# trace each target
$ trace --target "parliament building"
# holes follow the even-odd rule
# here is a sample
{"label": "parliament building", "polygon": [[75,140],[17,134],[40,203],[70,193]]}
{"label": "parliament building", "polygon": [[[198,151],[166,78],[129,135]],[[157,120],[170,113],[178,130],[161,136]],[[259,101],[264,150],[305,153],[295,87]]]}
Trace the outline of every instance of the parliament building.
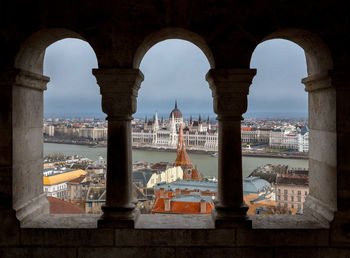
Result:
{"label": "parliament building", "polygon": [[[159,0],[71,1],[64,0],[40,1],[2,0],[0,4],[0,45],[1,49],[0,72],[0,217],[0,257],[226,257],[350,257],[350,26],[348,1],[291,1],[181,0],[173,1]],[[210,214],[140,214],[133,197],[132,170],[132,116],[137,110],[138,93],[144,78],[139,66],[147,51],[156,44],[167,39],[182,39],[193,43],[205,54],[210,66],[205,78],[212,93],[214,110],[218,120],[218,175],[217,194]],[[241,119],[247,108],[251,82],[259,71],[250,65],[253,52],[259,44],[273,39],[282,39],[291,41],[303,48],[307,66],[307,77],[301,80],[308,95],[309,156],[309,192],[303,205],[303,214],[299,216],[277,215],[249,215],[243,199],[242,174]],[[50,205],[43,190],[43,96],[50,78],[42,74],[46,47],[65,38],[79,39],[88,43],[96,53],[97,67],[90,72],[96,77],[102,99],[101,106],[108,123],[106,202],[102,208],[103,214],[50,214]],[[176,125],[182,119],[174,114],[166,135],[171,144],[176,143]]]}

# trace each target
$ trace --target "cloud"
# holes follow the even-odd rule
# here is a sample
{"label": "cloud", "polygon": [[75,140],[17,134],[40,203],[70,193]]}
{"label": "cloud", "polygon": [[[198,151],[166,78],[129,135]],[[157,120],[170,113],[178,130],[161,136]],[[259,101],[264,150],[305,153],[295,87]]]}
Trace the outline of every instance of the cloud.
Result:
{"label": "cloud", "polygon": [[[198,47],[189,42],[181,40],[166,40],[155,45],[145,55],[141,63],[140,69],[146,75],[139,91],[137,116],[152,115],[155,111],[167,117],[174,105],[174,100],[178,99],[179,107],[184,114],[209,114],[214,117],[211,93],[208,84],[205,80],[205,75],[210,68],[209,64],[205,56]],[[307,76],[306,71],[306,64],[304,51],[294,43],[284,40],[272,40],[261,43],[252,54],[251,67],[257,69],[257,73],[250,88],[250,93],[248,97],[248,113],[288,112],[307,113],[307,95],[301,82],[302,78]],[[44,108],[45,114],[92,114],[104,117],[101,108],[101,98],[96,80],[90,71],[98,66],[95,54],[89,43],[76,39],[67,39],[56,42],[47,48],[44,61],[44,74],[52,78],[44,95]]]}

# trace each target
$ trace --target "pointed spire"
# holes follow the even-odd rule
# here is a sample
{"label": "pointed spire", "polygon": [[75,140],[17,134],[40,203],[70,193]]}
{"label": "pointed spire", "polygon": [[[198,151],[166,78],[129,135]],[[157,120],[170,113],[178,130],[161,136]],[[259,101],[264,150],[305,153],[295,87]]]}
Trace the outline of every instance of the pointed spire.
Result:
{"label": "pointed spire", "polygon": [[180,124],[179,131],[178,144],[177,148],[177,152],[178,152],[184,149],[184,140],[183,131],[182,124]]}
{"label": "pointed spire", "polygon": [[192,114],[190,117],[190,123],[192,126]]}
{"label": "pointed spire", "polygon": [[177,150],[177,157],[175,161],[175,166],[180,166],[184,167],[191,168],[193,167],[192,163],[186,151],[184,140],[182,124],[180,124],[178,141]]}
{"label": "pointed spire", "polygon": [[175,109],[179,108],[177,106],[177,100],[175,98]]}
{"label": "pointed spire", "polygon": [[208,124],[210,124],[210,119],[208,114],[207,123]]}
{"label": "pointed spire", "polygon": [[198,122],[201,123],[202,121],[200,113],[199,116]]}
{"label": "pointed spire", "polygon": [[154,118],[154,122],[153,129],[154,131],[158,131],[159,130],[159,126],[157,113],[156,111]]}
{"label": "pointed spire", "polygon": [[176,126],[173,112],[171,115],[171,119],[169,125],[170,129],[169,127],[170,131],[175,132],[176,130]]}

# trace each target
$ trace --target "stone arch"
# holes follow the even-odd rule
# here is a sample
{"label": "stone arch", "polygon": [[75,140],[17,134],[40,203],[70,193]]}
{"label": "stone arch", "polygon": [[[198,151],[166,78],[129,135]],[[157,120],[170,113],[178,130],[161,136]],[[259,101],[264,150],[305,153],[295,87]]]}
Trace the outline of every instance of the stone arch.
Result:
{"label": "stone arch", "polygon": [[308,75],[323,74],[321,73],[327,72],[333,68],[333,61],[331,53],[327,46],[319,37],[312,33],[308,31],[301,29],[290,28],[278,30],[270,34],[264,38],[260,43],[269,40],[278,38],[288,40],[293,42],[303,48],[305,53],[307,65],[307,69]]}
{"label": "stone arch", "polygon": [[142,60],[144,56],[151,47],[160,42],[169,39],[180,39],[188,41],[194,44],[201,49],[207,58],[211,68],[215,68],[215,62],[213,54],[211,50],[205,40],[199,35],[195,33],[182,28],[167,28],[152,33],[146,37],[137,49],[134,55],[133,62],[133,68],[138,69]]}
{"label": "stone arch", "polygon": [[45,54],[45,49],[50,45],[57,41],[68,38],[74,38],[88,41],[79,34],[71,30],[62,28],[51,28],[49,29],[44,29],[37,32],[30,36],[21,46],[15,59],[15,68],[38,74],[43,74],[43,62]]}
{"label": "stone arch", "polygon": [[12,154],[13,200],[12,204],[18,219],[24,224],[36,216],[49,213],[49,206],[46,195],[43,191],[43,181],[42,177],[43,163],[43,136],[42,132],[43,124],[43,93],[46,89],[46,84],[50,81],[49,77],[43,75],[43,64],[46,48],[54,42],[67,38],[73,38],[85,40],[82,36],[68,29],[55,28],[53,29],[44,29],[35,33],[26,40],[21,46],[17,55],[16,54],[14,66],[18,69],[15,82],[12,86],[12,132],[13,138],[12,147],[13,149]]}
{"label": "stone arch", "polygon": [[334,213],[337,209],[337,177],[336,128],[336,92],[331,80],[330,72],[333,68],[333,59],[330,51],[327,45],[316,35],[308,31],[301,29],[288,28],[276,31],[263,38],[261,42],[273,39],[283,39],[292,41],[304,49],[306,60],[308,77],[303,79],[302,82],[305,86],[305,91],[308,92],[308,107],[310,135],[309,138],[309,195],[304,205],[306,213],[321,221],[328,227],[329,223],[333,219]]}

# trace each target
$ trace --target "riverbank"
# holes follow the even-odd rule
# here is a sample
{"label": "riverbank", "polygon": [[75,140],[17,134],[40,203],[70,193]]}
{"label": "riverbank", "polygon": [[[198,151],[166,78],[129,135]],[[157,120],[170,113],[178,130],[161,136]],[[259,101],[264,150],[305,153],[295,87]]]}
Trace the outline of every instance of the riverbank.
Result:
{"label": "riverbank", "polygon": [[[45,156],[51,153],[62,153],[65,155],[77,155],[88,158],[92,160],[98,160],[99,156],[107,158],[107,147],[91,147],[87,145],[67,144],[44,143],[44,156]],[[243,177],[246,177],[259,166],[267,164],[278,165],[287,165],[292,168],[308,168],[308,160],[301,159],[276,158],[272,157],[242,156],[242,167]],[[167,162],[174,162],[176,158],[176,151],[164,151],[148,150],[132,149],[132,161],[141,161],[153,163],[164,161]],[[206,177],[211,176],[217,177],[218,165],[218,158],[213,157],[207,153],[202,154],[196,153],[191,153],[189,155],[193,165],[197,166],[198,171]]]}
{"label": "riverbank", "polygon": [[[280,152],[268,152],[264,153],[260,152],[248,152],[242,151],[242,156],[251,157],[260,157],[271,158],[292,159],[302,159],[307,160],[309,155],[302,153]],[[132,148],[137,150],[154,151],[175,152],[176,152],[176,149],[165,148],[161,148],[145,147],[133,146]],[[217,152],[212,151],[200,150],[186,149],[188,153],[203,154],[212,154]]]}
{"label": "riverbank", "polygon": [[[275,158],[288,159],[300,159],[307,160],[309,155],[303,153],[283,152],[264,152],[266,153],[260,152],[242,151],[242,156],[249,157]],[[94,142],[84,142],[68,140],[54,139],[44,139],[44,143],[65,144],[87,146],[91,148],[95,148],[99,147],[104,148],[108,145]],[[176,148],[155,147],[145,146],[132,146],[132,149],[137,150],[151,151],[164,152],[177,152]],[[212,151],[192,149],[187,149],[187,153],[200,154],[207,154],[209,155],[217,152]]]}

